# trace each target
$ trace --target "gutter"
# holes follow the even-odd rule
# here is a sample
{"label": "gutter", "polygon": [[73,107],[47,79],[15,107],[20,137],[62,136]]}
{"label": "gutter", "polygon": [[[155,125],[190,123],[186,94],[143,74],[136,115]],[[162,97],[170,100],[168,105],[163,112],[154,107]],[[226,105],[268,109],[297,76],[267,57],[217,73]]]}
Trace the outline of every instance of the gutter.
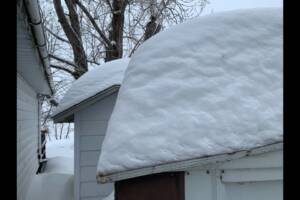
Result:
{"label": "gutter", "polygon": [[32,33],[35,41],[34,41],[38,50],[39,55],[43,65],[44,73],[51,91],[51,95],[47,97],[51,98],[55,93],[53,81],[50,70],[50,66],[49,57],[46,44],[46,39],[42,22],[42,19],[40,13],[40,8],[38,2],[38,0],[25,0],[23,1],[24,3],[26,12],[29,19],[29,23],[31,27]]}

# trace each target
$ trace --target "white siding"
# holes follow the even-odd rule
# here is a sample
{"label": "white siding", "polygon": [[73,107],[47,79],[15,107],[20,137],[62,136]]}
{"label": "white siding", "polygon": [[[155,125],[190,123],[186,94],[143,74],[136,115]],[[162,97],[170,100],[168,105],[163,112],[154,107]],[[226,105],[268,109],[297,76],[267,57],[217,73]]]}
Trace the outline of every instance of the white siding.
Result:
{"label": "white siding", "polygon": [[185,176],[185,199],[188,200],[263,200],[267,199],[272,200],[283,200],[283,184],[282,151],[277,151],[249,157],[218,164],[209,165],[199,168],[190,169]]}
{"label": "white siding", "polygon": [[23,10],[18,7],[17,8],[17,65],[17,70],[20,75],[25,79],[34,90],[42,94],[50,94],[50,89],[46,78],[41,60],[38,54],[37,46],[34,43],[34,39],[31,33],[29,25],[26,21],[26,17]]}
{"label": "white siding", "polygon": [[110,194],[113,188],[113,184],[112,183],[101,185],[96,183],[96,168],[102,144],[107,126],[107,124],[113,109],[117,95],[116,93],[115,93],[99,101],[76,113],[75,114],[75,183],[75,200],[99,200],[106,196]]}
{"label": "white siding", "polygon": [[19,74],[17,74],[17,200],[24,200],[27,190],[32,178],[35,174],[38,168],[37,150],[38,146],[38,104],[37,95],[35,92]]}

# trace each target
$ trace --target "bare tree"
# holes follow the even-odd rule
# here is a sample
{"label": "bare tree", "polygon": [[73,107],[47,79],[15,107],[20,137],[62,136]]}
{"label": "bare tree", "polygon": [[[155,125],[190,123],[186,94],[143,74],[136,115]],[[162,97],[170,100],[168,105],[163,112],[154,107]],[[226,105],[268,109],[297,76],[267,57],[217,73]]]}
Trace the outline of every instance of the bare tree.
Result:
{"label": "bare tree", "polygon": [[[61,51],[54,47],[55,51],[51,54],[51,65],[53,69],[63,71],[76,79],[88,70],[88,63],[93,64],[98,64],[126,56],[131,56],[141,43],[166,27],[200,15],[199,14],[208,2],[207,0],[64,0],[64,3],[59,0],[53,0],[54,9],[56,15],[46,19],[47,29],[50,37],[55,38],[55,42],[54,46],[58,44],[66,51],[71,47],[72,53],[67,56],[61,56]],[[53,26],[53,17],[58,19],[59,24],[62,30],[58,31],[58,26]],[[73,61],[69,60],[73,57]]]}
{"label": "bare tree", "polygon": [[55,139],[58,140],[57,128],[57,124],[55,124]]}
{"label": "bare tree", "polygon": [[[51,58],[53,58],[59,61],[67,64],[73,67],[73,71],[71,74],[75,79],[79,78],[79,77],[87,71],[88,71],[88,67],[86,55],[82,42],[81,33],[81,29],[80,27],[78,15],[76,9],[76,5],[74,0],[65,0],[69,13],[68,15],[69,17],[69,21],[67,18],[64,12],[64,10],[61,4],[61,0],[53,0],[54,7],[58,18],[58,20],[69,42],[72,47],[73,53],[74,63],[72,63],[62,58],[52,55]],[[60,67],[62,68],[58,68],[56,69],[61,69],[65,67]]]}
{"label": "bare tree", "polygon": [[65,138],[68,138],[69,137],[70,129],[70,122],[68,125],[67,132]]}
{"label": "bare tree", "polygon": [[[57,100],[59,100],[68,88],[73,80],[77,79],[94,66],[112,60],[119,58],[132,56],[136,50],[143,42],[162,30],[175,24],[181,23],[186,20],[199,16],[205,6],[209,2],[206,0],[63,0],[40,0],[42,3],[42,15],[44,24],[46,28],[47,44],[50,57],[50,63],[52,75],[54,79]],[[54,107],[45,100],[43,114],[44,118],[43,122],[43,126],[51,121],[50,115]],[[55,133],[57,139],[57,128],[55,125]]]}
{"label": "bare tree", "polygon": [[62,123],[60,129],[60,135],[59,139],[62,139],[63,130],[64,126],[64,123]]}

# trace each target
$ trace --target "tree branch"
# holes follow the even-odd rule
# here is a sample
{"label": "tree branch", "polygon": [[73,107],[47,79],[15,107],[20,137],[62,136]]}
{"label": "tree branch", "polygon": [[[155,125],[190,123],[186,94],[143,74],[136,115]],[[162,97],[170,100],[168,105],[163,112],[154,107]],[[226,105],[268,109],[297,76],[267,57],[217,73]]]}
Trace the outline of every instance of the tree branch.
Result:
{"label": "tree branch", "polygon": [[81,41],[81,34],[79,22],[78,17],[75,6],[76,6],[76,3],[72,0],[65,0],[65,2],[68,8],[69,12],[69,14],[71,25],[74,31],[75,31]]}
{"label": "tree branch", "polygon": [[97,62],[92,60],[87,60],[87,62],[99,65],[101,64]]}
{"label": "tree branch", "polygon": [[77,68],[78,68],[78,66],[72,62],[69,61],[59,57],[52,54],[49,54],[49,57],[64,63],[74,67]]}
{"label": "tree branch", "polygon": [[110,8],[111,12],[112,13],[113,13],[113,9],[111,4],[110,1],[111,0],[106,0],[106,1]]}
{"label": "tree branch", "polygon": [[65,42],[69,44],[71,43],[68,41],[68,40],[61,37],[56,34],[49,29],[50,28],[45,27],[48,32],[55,37],[61,41]]}
{"label": "tree branch", "polygon": [[63,29],[66,34],[67,37],[71,43],[73,42],[76,49],[79,45],[80,47],[81,42],[76,33],[73,29],[68,22],[68,21],[65,16],[60,0],[53,0],[55,9],[60,23],[61,23]]}
{"label": "tree branch", "polygon": [[72,75],[73,75],[74,72],[72,70],[65,68],[64,67],[52,64],[50,64],[50,67],[57,69],[62,70]]}
{"label": "tree branch", "polygon": [[141,42],[145,36],[144,33],[135,45],[131,52],[130,51],[129,57],[133,56],[132,55],[139,46],[140,46]]}
{"label": "tree branch", "polygon": [[95,29],[99,34],[104,41],[104,43],[108,46],[112,46],[111,42],[110,41],[100,29],[99,27],[92,16],[91,16],[89,12],[86,8],[79,0],[75,0],[77,4],[85,14],[88,18],[94,27]]}

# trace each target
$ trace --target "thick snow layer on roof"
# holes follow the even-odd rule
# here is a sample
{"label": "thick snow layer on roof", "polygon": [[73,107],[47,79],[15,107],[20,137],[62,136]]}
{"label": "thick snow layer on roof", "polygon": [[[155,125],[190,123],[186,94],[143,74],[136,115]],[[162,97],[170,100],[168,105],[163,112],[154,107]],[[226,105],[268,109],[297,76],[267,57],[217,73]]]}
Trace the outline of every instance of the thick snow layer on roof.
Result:
{"label": "thick snow layer on roof", "polygon": [[132,57],[125,75],[114,110],[111,116],[98,165],[98,174],[108,174],[165,163],[249,149],[282,141],[283,132],[282,121],[283,98],[282,79],[283,58],[282,13],[282,8],[266,8],[231,11],[207,16],[176,26],[158,34],[143,44]]}
{"label": "thick snow layer on roof", "polygon": [[118,59],[104,64],[100,66],[96,67],[83,75],[77,80],[73,83],[71,87],[66,93],[53,113],[52,116],[64,111],[88,98],[93,96],[102,91],[114,85],[120,85],[123,79],[124,73],[129,61],[128,57],[122,59]]}

